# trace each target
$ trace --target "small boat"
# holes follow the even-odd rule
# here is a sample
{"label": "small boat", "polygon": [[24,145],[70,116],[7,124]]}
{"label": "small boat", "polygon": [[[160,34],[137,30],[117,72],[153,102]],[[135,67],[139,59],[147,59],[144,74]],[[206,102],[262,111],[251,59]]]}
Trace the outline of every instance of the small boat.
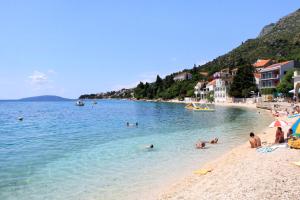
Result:
{"label": "small boat", "polygon": [[80,100],[76,102],[76,106],[84,106],[84,102]]}
{"label": "small boat", "polygon": [[93,101],[93,104],[97,104],[97,101]]}
{"label": "small boat", "polygon": [[185,108],[191,110],[196,111],[200,111],[213,112],[216,110],[211,108],[206,104],[199,104],[201,103],[197,104],[195,103],[191,103],[187,105],[186,104]]}

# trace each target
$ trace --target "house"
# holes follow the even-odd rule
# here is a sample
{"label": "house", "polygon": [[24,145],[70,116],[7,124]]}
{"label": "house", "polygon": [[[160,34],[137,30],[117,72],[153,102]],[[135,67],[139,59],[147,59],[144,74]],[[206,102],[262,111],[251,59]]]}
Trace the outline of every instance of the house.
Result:
{"label": "house", "polygon": [[182,72],[184,73],[180,73],[174,76],[173,80],[176,81],[180,81],[192,79],[192,74],[187,72]]}
{"label": "house", "polygon": [[255,67],[256,72],[260,72],[261,70],[274,63],[271,59],[258,59],[253,65],[254,69]]}
{"label": "house", "polygon": [[228,93],[227,95],[228,89],[228,84],[226,84],[225,80],[218,78],[219,79],[215,79],[216,83],[216,85],[214,89],[214,96],[215,102],[226,102],[228,97]]}
{"label": "house", "polygon": [[201,81],[197,83],[195,87],[194,86],[195,92],[194,92],[197,98],[198,97],[201,99],[199,100],[206,99],[208,92],[208,90],[206,88],[206,83],[203,81]]}
{"label": "house", "polygon": [[275,88],[280,82],[288,70],[292,70],[294,67],[294,61],[285,61],[287,62],[283,62],[274,64],[262,69],[260,72],[261,72],[261,78],[260,85],[261,89],[271,88]]}
{"label": "house", "polygon": [[216,86],[216,80],[214,80],[210,81],[206,86],[206,90],[207,88],[208,92],[213,91],[214,91],[214,90]]}
{"label": "house", "polygon": [[225,68],[218,72],[216,72],[213,74],[213,78],[216,79],[220,78],[224,80],[226,85],[230,85],[233,81],[233,77],[236,75],[238,68],[231,69],[229,68]]}
{"label": "house", "polygon": [[201,99],[199,100],[203,100],[207,99],[208,94],[213,91],[215,90],[216,82],[216,80],[213,80],[208,83],[202,82],[198,82],[196,86],[195,87],[195,94]]}

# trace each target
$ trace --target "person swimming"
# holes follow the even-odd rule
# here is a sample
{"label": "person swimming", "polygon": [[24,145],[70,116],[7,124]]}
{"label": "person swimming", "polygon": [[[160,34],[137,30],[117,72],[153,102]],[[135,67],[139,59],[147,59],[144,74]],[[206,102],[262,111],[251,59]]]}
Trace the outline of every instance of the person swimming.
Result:
{"label": "person swimming", "polygon": [[202,149],[205,148],[207,142],[208,143],[213,144],[217,144],[218,140],[217,136],[216,138],[212,139],[214,140],[208,141],[203,141],[199,140],[196,144],[196,148],[198,149]]}
{"label": "person swimming", "polygon": [[198,141],[196,144],[196,148],[199,149],[204,149],[205,147],[205,142],[203,141]]}
{"label": "person swimming", "polygon": [[212,140],[209,142],[212,144],[217,144],[218,140],[218,138],[216,138]]}
{"label": "person swimming", "polygon": [[148,150],[153,150],[154,149],[154,145],[152,144],[148,145],[144,148]]}

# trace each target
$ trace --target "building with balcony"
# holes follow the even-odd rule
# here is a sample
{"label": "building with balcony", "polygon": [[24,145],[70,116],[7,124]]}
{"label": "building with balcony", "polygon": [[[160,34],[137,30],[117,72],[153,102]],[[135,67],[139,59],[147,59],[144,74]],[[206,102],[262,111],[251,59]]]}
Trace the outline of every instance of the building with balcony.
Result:
{"label": "building with balcony", "polygon": [[196,98],[200,98],[200,100],[205,99],[206,99],[208,91],[206,89],[206,85],[204,81],[199,81],[201,82],[198,82],[194,88],[195,90],[194,92],[196,96]]}
{"label": "building with balcony", "polygon": [[260,73],[261,73],[260,87],[261,89],[270,88],[276,88],[276,87],[280,82],[280,81],[286,73],[288,71],[293,69],[294,67],[294,61],[287,61],[285,62],[277,63],[269,66],[265,68],[261,69]]}
{"label": "building with balcony", "polygon": [[195,87],[195,95],[201,100],[206,100],[208,95],[209,95],[209,93],[215,90],[216,84],[216,80],[213,80],[208,83],[207,84],[203,82],[198,82],[196,86]]}
{"label": "building with balcony", "polygon": [[214,96],[215,102],[226,102],[228,97],[228,84],[226,84],[225,80],[218,78],[220,79],[215,79],[216,83],[216,85],[214,89]]}

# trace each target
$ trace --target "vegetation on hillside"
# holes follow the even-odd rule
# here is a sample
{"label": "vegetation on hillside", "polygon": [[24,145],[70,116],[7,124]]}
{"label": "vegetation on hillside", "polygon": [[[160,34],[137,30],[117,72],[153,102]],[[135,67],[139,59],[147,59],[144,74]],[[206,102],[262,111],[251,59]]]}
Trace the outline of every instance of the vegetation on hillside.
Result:
{"label": "vegetation on hillside", "polygon": [[277,85],[276,90],[280,93],[284,95],[286,97],[290,97],[294,94],[288,92],[294,88],[293,77],[293,70],[291,70],[287,72],[279,84]]}
{"label": "vegetation on hillside", "polygon": [[239,67],[236,75],[233,79],[233,82],[230,87],[229,94],[231,96],[237,98],[246,98],[251,96],[252,94],[257,92],[258,91],[257,87],[255,83],[254,74],[253,76],[254,71],[254,67],[250,64],[247,65]]}
{"label": "vegetation on hillside", "polygon": [[145,83],[140,82],[136,88],[134,90],[134,94],[135,98],[140,99],[155,99],[159,98],[164,99],[172,99],[177,97],[180,98],[186,97],[190,97],[194,95],[194,88],[197,82],[201,79],[206,79],[206,78],[200,75],[196,67],[189,71],[192,75],[192,79],[188,80],[178,81],[174,81],[173,77],[174,79],[175,74],[169,75],[164,78],[166,79],[161,79],[158,75],[155,82],[153,83]]}
{"label": "vegetation on hillside", "polygon": [[265,59],[269,58],[277,61],[290,60],[300,60],[300,8],[297,11],[279,20],[276,24],[272,26],[272,29],[268,31],[268,33],[259,37],[255,39],[250,39],[243,43],[238,47],[234,49],[230,52],[213,60],[202,66],[200,66],[200,71],[207,71],[211,74],[225,67],[239,66],[241,65],[240,61],[243,61],[247,63],[254,63],[258,58]]}
{"label": "vegetation on hillside", "polygon": [[[169,75],[162,79],[158,76],[154,83],[139,83],[137,87],[133,89],[135,97],[138,98],[154,99],[159,98],[165,99],[180,98],[193,96],[194,92],[194,87],[199,80],[207,80],[213,73],[229,67],[231,69],[239,67],[241,72],[245,67],[249,67],[249,63],[253,63],[258,59],[272,59],[276,61],[295,60],[300,60],[300,9],[281,19],[276,23],[265,27],[260,36],[254,39],[250,39],[244,42],[238,47],[226,54],[218,57],[215,59],[201,66],[195,66],[191,69],[183,71],[190,72],[193,76],[192,80],[178,81],[173,81],[173,77],[180,72]],[[249,96],[245,88],[240,88],[236,86],[232,86],[236,91],[231,90],[231,94],[236,97]],[[103,94],[102,97],[123,98],[130,95],[124,95],[124,93],[112,92],[115,94],[109,95]],[[208,72],[208,78],[200,75],[201,72]],[[262,93],[274,92],[267,90],[266,91],[262,91]],[[83,97],[89,98],[89,94]]]}

